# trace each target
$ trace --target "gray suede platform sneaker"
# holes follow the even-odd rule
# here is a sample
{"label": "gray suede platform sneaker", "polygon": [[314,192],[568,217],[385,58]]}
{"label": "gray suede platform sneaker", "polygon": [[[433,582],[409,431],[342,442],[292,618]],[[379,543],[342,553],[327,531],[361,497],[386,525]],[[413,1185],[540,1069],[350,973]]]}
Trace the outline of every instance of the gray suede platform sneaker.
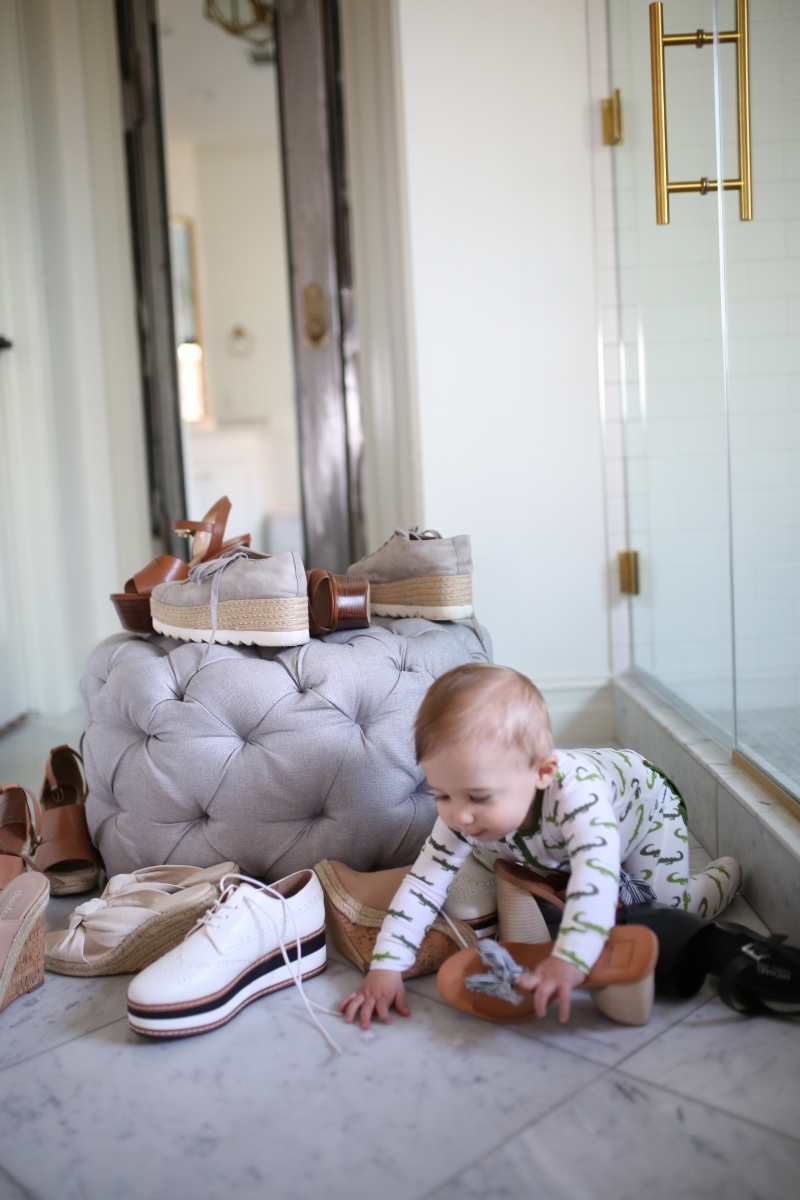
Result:
{"label": "gray suede platform sneaker", "polygon": [[436,530],[421,531],[415,526],[407,529],[396,529],[394,535],[375,552],[349,567],[348,574],[364,576],[370,581],[371,615],[389,617],[420,617],[435,621],[463,620],[473,616],[472,591],[472,563],[470,537],[464,534],[445,540]]}
{"label": "gray suede platform sneaker", "polygon": [[217,558],[194,566],[185,581],[160,584],[153,589],[150,602],[154,630],[171,637],[197,642],[270,646],[295,646],[309,641],[307,583],[303,561],[295,551],[271,557],[241,547]]}

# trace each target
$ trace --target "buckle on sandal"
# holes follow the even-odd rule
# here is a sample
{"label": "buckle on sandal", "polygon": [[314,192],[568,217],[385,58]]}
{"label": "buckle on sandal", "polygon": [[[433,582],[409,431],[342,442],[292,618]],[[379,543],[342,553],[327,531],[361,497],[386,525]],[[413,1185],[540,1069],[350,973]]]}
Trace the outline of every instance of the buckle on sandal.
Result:
{"label": "buckle on sandal", "polygon": [[748,943],[741,948],[741,952],[749,957],[758,963],[769,957],[772,950],[763,948],[759,949],[756,943]]}

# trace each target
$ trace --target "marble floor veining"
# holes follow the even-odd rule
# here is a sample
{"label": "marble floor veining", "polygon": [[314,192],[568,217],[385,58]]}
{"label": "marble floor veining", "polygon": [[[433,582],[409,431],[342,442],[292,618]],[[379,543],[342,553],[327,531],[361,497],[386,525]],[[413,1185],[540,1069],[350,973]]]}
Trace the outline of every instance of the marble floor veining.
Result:
{"label": "marble floor veining", "polygon": [[[306,1200],[323,1194],[331,1200],[448,1200],[532,1196],[540,1200],[711,1200],[782,1200],[796,1195],[800,1158],[800,1051],[797,1019],[742,1018],[720,1004],[711,982],[689,1003],[657,1002],[650,1023],[640,1030],[611,1024],[579,993],[567,1028],[553,1016],[515,1028],[501,1028],[469,1019],[443,1004],[431,976],[408,982],[411,1017],[363,1032],[328,1014],[319,1016],[343,1050],[335,1056],[319,1036],[293,988],[266,997],[215,1033],[174,1043],[148,1043],[130,1033],[124,1014],[125,977],[83,980],[47,975],[44,987],[14,1002],[0,1016],[0,1200],[215,1200],[225,1194],[241,1200]],[[74,725],[31,721],[0,737],[0,782],[16,780],[38,788],[48,746],[74,736]],[[332,952],[327,972],[306,984],[309,998],[331,1010],[361,977]],[[47,924],[63,929],[76,899],[51,900]],[[761,922],[741,899],[730,916],[753,927]],[[692,837],[693,866],[708,856]]]}

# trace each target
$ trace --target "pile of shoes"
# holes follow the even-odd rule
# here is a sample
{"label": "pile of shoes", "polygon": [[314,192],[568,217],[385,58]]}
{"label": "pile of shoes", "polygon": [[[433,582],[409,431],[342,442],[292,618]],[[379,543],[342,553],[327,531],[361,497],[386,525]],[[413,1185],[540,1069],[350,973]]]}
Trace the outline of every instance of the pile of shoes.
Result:
{"label": "pile of shoes", "polygon": [[345,577],[319,568],[307,572],[297,551],[269,557],[249,549],[250,534],[224,543],[224,533],[231,505],[223,496],[200,522],[180,521],[174,523],[175,532],[193,539],[190,563],[163,554],[127,582],[124,593],[111,595],[124,629],[141,634],[155,632],[186,641],[267,646],[295,646],[339,630],[369,627],[370,615],[388,617],[420,617],[435,621],[460,620],[473,617],[470,538],[464,535],[445,539],[435,530],[400,529],[376,552],[349,567]]}

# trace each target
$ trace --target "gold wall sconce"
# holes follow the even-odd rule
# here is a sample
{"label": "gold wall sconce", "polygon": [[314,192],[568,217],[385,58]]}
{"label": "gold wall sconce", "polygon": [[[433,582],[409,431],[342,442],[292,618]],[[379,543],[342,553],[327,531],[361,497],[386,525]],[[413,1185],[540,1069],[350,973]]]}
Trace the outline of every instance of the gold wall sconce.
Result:
{"label": "gold wall sconce", "polygon": [[640,595],[639,565],[638,550],[623,550],[618,553],[619,586],[622,595]]}
{"label": "gold wall sconce", "polygon": [[[697,181],[670,182],[668,176],[665,63],[664,48],[668,46],[693,46],[699,49],[714,43],[714,35],[700,29],[693,33],[681,34],[665,34],[663,28],[663,5],[660,1],[649,5],[650,26],[656,205],[657,224],[669,224],[669,196],[673,193],[699,192],[702,196],[718,189],[718,181],[704,177]],[[736,0],[736,30],[718,33],[719,43],[735,43],[737,54],[737,78],[739,178],[722,180],[723,189],[740,191],[740,220],[753,220],[750,129],[748,0]]]}
{"label": "gold wall sconce", "polygon": [[623,143],[622,108],[620,90],[616,88],[611,97],[601,100],[601,107],[603,144],[611,146]]}

